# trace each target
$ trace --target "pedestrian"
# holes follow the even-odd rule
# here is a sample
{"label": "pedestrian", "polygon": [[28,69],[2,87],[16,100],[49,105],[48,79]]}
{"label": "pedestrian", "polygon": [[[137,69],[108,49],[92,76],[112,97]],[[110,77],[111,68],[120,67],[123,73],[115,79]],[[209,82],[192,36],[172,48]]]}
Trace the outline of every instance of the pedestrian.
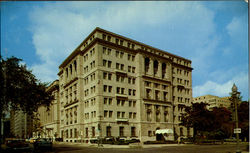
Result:
{"label": "pedestrian", "polygon": [[180,144],[180,137],[179,135],[177,140],[178,144]]}

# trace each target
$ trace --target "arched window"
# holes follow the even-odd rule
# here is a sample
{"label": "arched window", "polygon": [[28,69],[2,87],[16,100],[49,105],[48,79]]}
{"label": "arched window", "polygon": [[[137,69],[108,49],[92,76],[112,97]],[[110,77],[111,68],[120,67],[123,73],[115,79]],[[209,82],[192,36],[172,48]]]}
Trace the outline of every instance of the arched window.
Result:
{"label": "arched window", "polygon": [[150,60],[147,56],[147,58],[145,58],[145,72],[147,73],[149,69]]}
{"label": "arched window", "polygon": [[162,78],[164,78],[166,73],[166,63],[162,63]]}
{"label": "arched window", "polygon": [[157,74],[158,70],[158,64],[159,64],[157,60],[154,61],[154,67],[153,65],[154,69],[154,75]]}

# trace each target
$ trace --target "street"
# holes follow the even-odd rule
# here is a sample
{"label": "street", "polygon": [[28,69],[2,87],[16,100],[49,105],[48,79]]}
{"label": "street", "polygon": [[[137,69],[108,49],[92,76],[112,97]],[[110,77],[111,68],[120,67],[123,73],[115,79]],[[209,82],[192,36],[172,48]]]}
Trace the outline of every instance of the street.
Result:
{"label": "street", "polygon": [[[92,146],[87,147],[85,146],[78,146],[72,145],[59,144],[55,145],[52,152],[46,152],[49,153],[131,153],[135,152],[144,153],[234,153],[236,149],[236,145],[232,144],[220,145],[190,145],[170,146],[149,146],[145,146],[142,148],[118,148],[119,146],[116,146],[116,148],[111,148]],[[247,151],[246,146],[248,145],[244,144],[241,144],[240,147],[242,153],[246,153]],[[124,147],[125,146],[120,146],[122,147]]]}

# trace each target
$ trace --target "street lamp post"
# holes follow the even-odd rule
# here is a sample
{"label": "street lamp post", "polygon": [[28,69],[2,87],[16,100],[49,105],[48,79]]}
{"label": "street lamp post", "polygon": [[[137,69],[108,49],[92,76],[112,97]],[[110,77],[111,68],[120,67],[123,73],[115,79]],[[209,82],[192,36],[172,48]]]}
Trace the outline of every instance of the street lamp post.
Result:
{"label": "street lamp post", "polygon": [[235,116],[236,130],[235,130],[237,141],[237,148],[236,153],[241,153],[239,146],[239,131],[237,131],[238,129],[238,115],[237,108],[238,102],[238,98],[240,94],[241,93],[237,91],[237,86],[234,84],[232,88],[232,96],[234,101],[235,109]]}

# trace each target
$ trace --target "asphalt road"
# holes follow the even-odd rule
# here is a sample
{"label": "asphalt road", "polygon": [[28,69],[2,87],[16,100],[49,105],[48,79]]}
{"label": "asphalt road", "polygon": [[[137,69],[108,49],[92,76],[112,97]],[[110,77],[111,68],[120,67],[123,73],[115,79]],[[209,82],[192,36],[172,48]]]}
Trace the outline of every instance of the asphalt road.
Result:
{"label": "asphalt road", "polygon": [[[153,147],[153,148],[103,148],[92,147],[72,146],[68,146],[63,145],[57,146],[54,147],[53,151],[46,153],[235,153],[236,147],[236,145],[230,145],[226,144],[228,145],[195,145],[175,146]],[[246,149],[246,145],[240,145],[241,150],[247,153]]]}

